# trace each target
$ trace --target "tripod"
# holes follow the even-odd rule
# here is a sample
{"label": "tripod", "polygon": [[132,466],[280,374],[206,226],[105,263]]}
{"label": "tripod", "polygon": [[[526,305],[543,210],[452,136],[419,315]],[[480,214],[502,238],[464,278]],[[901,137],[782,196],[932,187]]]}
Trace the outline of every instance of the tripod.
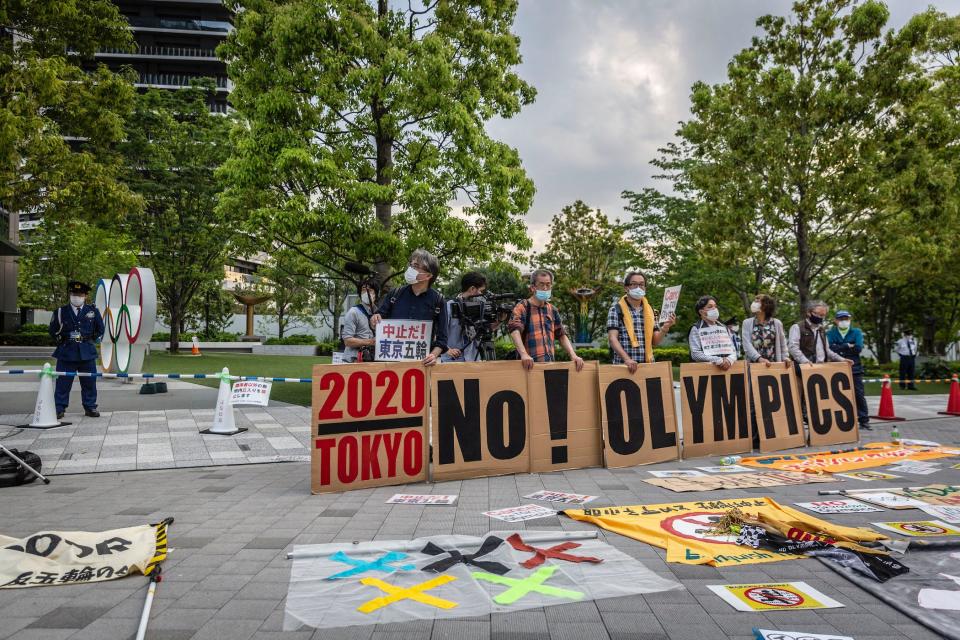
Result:
{"label": "tripod", "polygon": [[492,340],[486,340],[478,344],[478,352],[481,361],[493,361],[497,360],[494,344]]}
{"label": "tripod", "polygon": [[32,474],[43,481],[44,484],[49,484],[50,480],[41,474],[24,461],[15,455],[1,443],[0,445],[0,451],[18,463]]}

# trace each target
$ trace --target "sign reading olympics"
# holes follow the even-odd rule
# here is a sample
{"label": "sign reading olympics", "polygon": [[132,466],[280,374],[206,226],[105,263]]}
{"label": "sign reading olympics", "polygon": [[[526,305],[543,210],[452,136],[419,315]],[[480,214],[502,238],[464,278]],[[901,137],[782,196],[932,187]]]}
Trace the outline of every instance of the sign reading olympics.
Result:
{"label": "sign reading olympics", "polygon": [[104,372],[141,373],[147,344],[153,334],[156,318],[157,304],[155,279],[150,269],[135,266],[128,274],[115,274],[112,279],[100,279],[96,287],[95,304],[103,318],[106,328],[106,335],[101,343],[100,364]]}

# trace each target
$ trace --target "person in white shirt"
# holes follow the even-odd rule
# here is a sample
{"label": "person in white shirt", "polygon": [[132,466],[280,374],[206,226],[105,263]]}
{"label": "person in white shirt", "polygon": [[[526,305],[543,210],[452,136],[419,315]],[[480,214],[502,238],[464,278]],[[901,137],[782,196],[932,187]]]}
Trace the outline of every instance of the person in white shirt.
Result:
{"label": "person in white shirt", "polygon": [[829,308],[822,300],[811,300],[806,305],[806,317],[801,321],[791,326],[788,337],[788,348],[791,358],[799,365],[829,362],[853,362],[830,350],[828,344],[824,324]]}
{"label": "person in white shirt", "polygon": [[915,377],[915,363],[918,350],[918,345],[911,329],[908,328],[903,330],[903,335],[896,343],[894,349],[899,357],[899,384],[901,389],[917,390],[914,379]]}

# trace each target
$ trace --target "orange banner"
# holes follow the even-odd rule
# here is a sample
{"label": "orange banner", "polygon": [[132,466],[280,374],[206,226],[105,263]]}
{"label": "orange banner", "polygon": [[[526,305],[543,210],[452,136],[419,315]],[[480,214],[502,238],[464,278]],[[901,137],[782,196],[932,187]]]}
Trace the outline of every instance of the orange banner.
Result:
{"label": "orange banner", "polygon": [[926,460],[960,455],[960,450],[943,447],[903,446],[889,442],[879,442],[852,449],[828,451],[806,454],[745,457],[739,464],[761,468],[816,473],[829,473],[850,471],[887,465],[906,460]]}

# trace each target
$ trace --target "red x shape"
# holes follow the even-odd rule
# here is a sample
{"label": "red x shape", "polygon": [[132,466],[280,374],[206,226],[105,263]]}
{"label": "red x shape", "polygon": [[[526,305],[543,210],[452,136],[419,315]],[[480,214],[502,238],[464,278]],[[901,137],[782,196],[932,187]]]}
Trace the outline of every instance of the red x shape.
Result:
{"label": "red x shape", "polygon": [[580,547],[580,543],[567,542],[548,548],[537,548],[523,542],[519,534],[515,533],[505,540],[516,550],[536,554],[521,564],[524,568],[532,569],[544,563],[547,558],[579,563],[583,562],[602,563],[603,559],[587,556],[579,556],[563,553],[568,550]]}

